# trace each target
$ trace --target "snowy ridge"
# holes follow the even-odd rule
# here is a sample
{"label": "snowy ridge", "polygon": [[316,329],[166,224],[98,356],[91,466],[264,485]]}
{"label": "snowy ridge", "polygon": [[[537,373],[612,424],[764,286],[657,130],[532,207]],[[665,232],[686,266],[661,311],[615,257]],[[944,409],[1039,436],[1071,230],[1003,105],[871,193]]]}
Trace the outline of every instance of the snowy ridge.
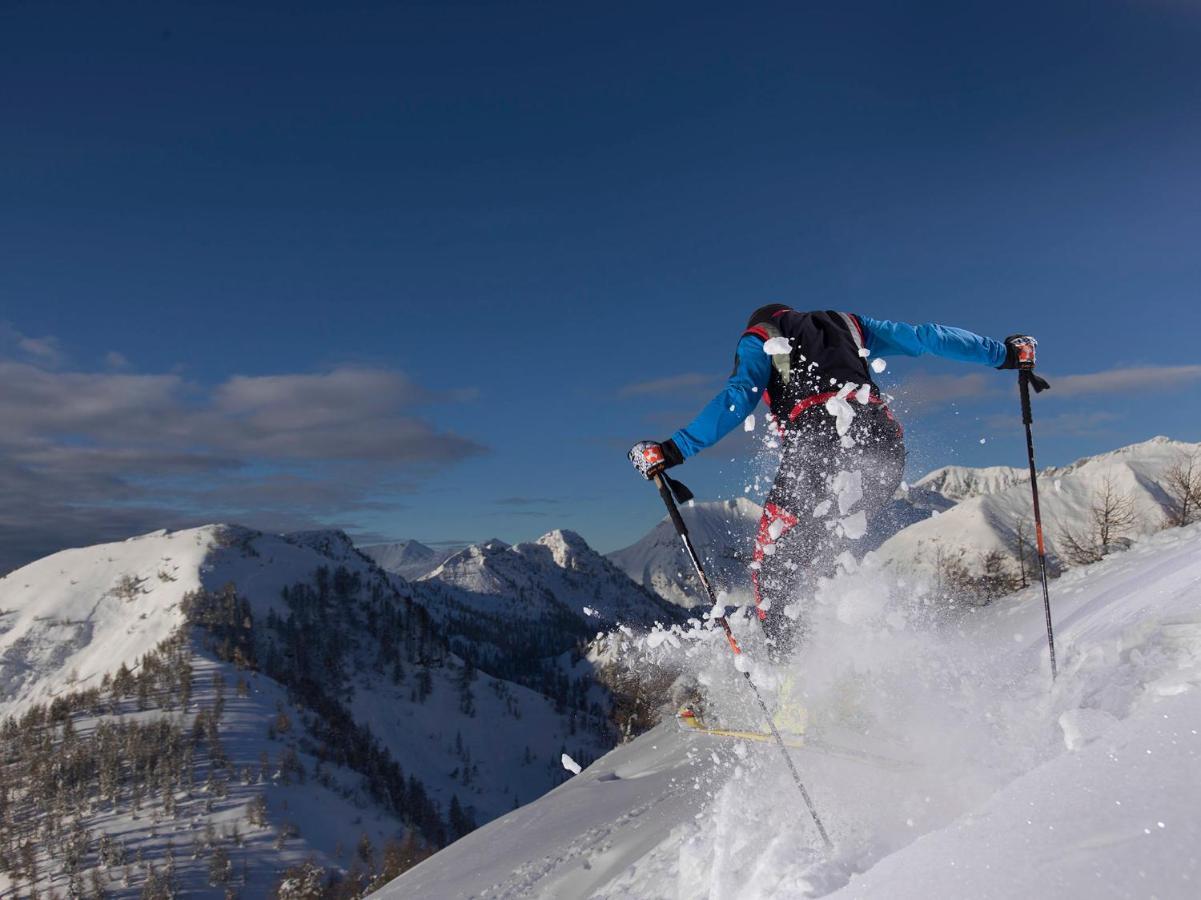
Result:
{"label": "snowy ridge", "polygon": [[[893,771],[802,749],[793,754],[835,840],[835,849],[824,853],[773,746],[717,742],[663,725],[605,756],[550,794],[493,822],[401,876],[377,895],[383,898],[672,898],[701,896],[734,900],[828,896],[901,900],[933,897],[1098,896],[1193,897],[1201,865],[1195,850],[1201,834],[1201,619],[1201,525],[1154,534],[1129,551],[1063,575],[1053,589],[1061,665],[1059,681],[1050,687],[1040,599],[1034,589],[976,611],[950,629],[928,619],[882,567],[866,564],[826,584],[818,598],[810,650],[793,662],[813,723],[835,718],[865,735],[886,734],[885,747],[904,746],[919,768]],[[700,662],[712,700],[749,705],[719,640],[677,631],[674,651]],[[768,692],[777,684],[768,670],[751,670]]]}
{"label": "snowy ridge", "polygon": [[919,479],[912,487],[934,492],[949,500],[957,501],[1004,490],[1016,484],[1029,482],[1029,474],[1027,469],[1004,466],[980,467],[976,468],[953,465],[936,469]]}

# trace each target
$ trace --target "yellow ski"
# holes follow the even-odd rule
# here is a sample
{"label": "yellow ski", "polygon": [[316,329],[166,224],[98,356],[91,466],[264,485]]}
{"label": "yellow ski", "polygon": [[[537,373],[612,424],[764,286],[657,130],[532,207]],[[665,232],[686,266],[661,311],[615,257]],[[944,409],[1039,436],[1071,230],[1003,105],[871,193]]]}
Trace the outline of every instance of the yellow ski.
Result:
{"label": "yellow ski", "polygon": [[[791,749],[804,750],[895,770],[916,768],[915,763],[856,748],[838,745],[816,736],[781,734],[785,746]],[[715,737],[764,743],[774,742],[774,737],[768,732],[719,728],[707,725],[691,708],[686,706],[677,713],[677,722],[682,731]]]}

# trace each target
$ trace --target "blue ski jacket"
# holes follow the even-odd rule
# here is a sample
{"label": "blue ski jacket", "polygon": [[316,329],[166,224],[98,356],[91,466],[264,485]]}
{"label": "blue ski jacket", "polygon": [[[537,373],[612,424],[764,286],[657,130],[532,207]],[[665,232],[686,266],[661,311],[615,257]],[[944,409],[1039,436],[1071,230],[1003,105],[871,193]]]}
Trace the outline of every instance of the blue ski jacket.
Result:
{"label": "blue ski jacket", "polygon": [[[768,386],[772,370],[772,358],[763,351],[764,338],[754,334],[745,334],[738,343],[735,369],[724,389],[707,404],[692,422],[671,436],[683,457],[687,458],[716,443],[746,419],[756,407]],[[962,329],[935,324],[916,325],[857,316],[864,332],[866,347],[873,356],[896,355],[916,357],[927,353],[949,359],[998,367],[1004,363],[1006,356],[1005,343]]]}

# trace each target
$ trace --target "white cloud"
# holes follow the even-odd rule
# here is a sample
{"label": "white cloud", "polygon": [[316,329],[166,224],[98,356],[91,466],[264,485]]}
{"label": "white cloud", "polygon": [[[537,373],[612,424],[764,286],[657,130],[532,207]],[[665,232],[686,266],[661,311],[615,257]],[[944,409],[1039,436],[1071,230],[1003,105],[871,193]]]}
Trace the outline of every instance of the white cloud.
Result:
{"label": "white cloud", "polygon": [[1173,366],[1143,366],[1116,368],[1093,373],[1051,377],[1052,394],[1059,397],[1074,396],[1096,393],[1120,393],[1168,387],[1201,379],[1201,365],[1177,365]]}
{"label": "white cloud", "polygon": [[619,396],[628,396],[670,394],[705,387],[716,387],[718,380],[713,374],[691,373],[684,373],[677,375],[627,384],[620,389]]}
{"label": "white cloud", "polygon": [[942,406],[960,400],[979,397],[995,392],[1002,387],[995,373],[970,371],[960,375],[936,375],[920,373],[908,377],[894,392],[902,402],[901,407],[911,409],[926,409]]}

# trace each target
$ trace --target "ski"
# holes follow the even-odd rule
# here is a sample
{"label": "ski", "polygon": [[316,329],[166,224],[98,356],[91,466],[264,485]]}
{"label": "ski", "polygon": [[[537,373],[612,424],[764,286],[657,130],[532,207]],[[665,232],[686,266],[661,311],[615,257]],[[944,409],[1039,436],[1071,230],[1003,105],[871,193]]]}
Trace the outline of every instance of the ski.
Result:
{"label": "ski", "polygon": [[[836,743],[814,735],[780,734],[782,741],[787,749],[808,751],[898,771],[918,768],[914,762]],[[677,713],[677,723],[681,731],[712,737],[763,743],[775,742],[775,736],[769,732],[763,731],[729,729],[707,725],[690,709],[686,708]]]}

